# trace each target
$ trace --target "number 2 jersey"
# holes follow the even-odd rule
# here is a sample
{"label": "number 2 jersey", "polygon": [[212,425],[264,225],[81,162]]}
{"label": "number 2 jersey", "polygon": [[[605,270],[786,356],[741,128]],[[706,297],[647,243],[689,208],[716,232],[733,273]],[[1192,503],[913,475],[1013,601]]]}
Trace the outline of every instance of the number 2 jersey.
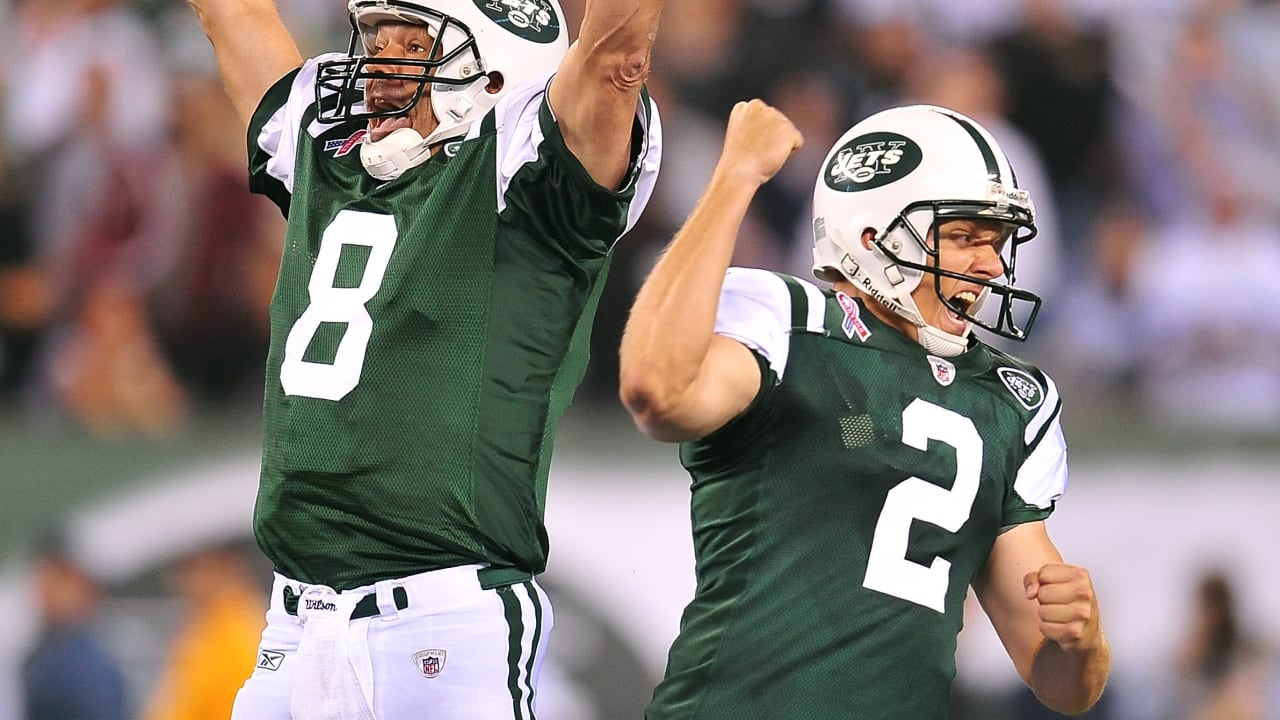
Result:
{"label": "number 2 jersey", "polygon": [[585,371],[591,323],[615,242],[634,224],[651,194],[660,158],[660,122],[647,93],[638,105],[631,171],[618,192],[599,187],[569,152],[546,100],[548,78],[513,90],[464,137],[438,146],[430,160],[385,183],[369,176],[358,158],[366,123],[324,124],[316,119],[315,69],[323,57],[309,61],[269,89],[252,119],[248,139],[252,189],[271,198],[289,218],[282,263],[271,307],[271,337],[264,402],[265,440],[254,522],[256,540],[281,574],[342,589],[437,568],[480,562],[537,573],[545,569],[548,543],[543,521],[547,474],[555,429]]}
{"label": "number 2 jersey", "polygon": [[716,331],[751,347],[762,367],[762,390],[744,413],[705,438],[681,445],[681,461],[690,473],[697,584],[648,713],[647,720],[829,720],[945,720],[967,590],[1003,528],[1047,518],[1066,484],[1065,446],[1059,423],[1060,402],[1052,381],[1038,370],[979,343],[952,359],[930,356],[921,345],[877,320],[856,299],[793,277],[732,267],[721,295]]}

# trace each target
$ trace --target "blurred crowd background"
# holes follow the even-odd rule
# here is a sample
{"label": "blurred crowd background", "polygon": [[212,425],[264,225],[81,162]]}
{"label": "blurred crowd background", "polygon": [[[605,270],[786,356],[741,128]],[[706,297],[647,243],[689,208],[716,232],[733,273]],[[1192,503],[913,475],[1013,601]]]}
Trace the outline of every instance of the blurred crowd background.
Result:
{"label": "blurred crowd background", "polygon": [[[808,144],[759,196],[741,242],[737,263],[809,274],[809,205],[816,165],[837,136],[855,120],[889,105],[910,102],[942,103],[978,118],[1000,137],[1037,204],[1040,235],[1023,255],[1019,280],[1045,297],[1045,312],[1031,342],[1015,349],[1065,381],[1084,376],[1088,397],[1199,431],[1270,432],[1280,424],[1280,318],[1280,214],[1280,2],[1252,0],[671,0],[658,42],[652,86],[668,132],[662,184],[641,226],[621,244],[596,335],[596,358],[584,399],[612,404],[615,347],[630,300],[657,252],[689,211],[719,151],[720,134],[733,102],[758,95],[785,110],[803,129]],[[37,422],[70,422],[102,435],[165,434],[206,408],[244,401],[257,393],[282,220],[271,206],[245,189],[245,141],[222,90],[208,45],[186,4],[168,0],[9,0],[3,11],[4,132],[0,137],[0,380],[3,401]],[[345,12],[339,0],[283,0],[281,8],[307,54],[346,46]],[[570,0],[565,7],[575,28],[583,2]]]}
{"label": "blurred crowd background", "polygon": [[[1036,204],[1039,236],[1019,254],[1019,281],[1046,299],[1031,341],[1008,349],[1042,366],[1058,381],[1067,405],[1068,439],[1086,455],[1140,448],[1153,453],[1280,453],[1280,1],[1251,0],[668,0],[650,81],[665,130],[664,162],[656,196],[637,228],[620,243],[598,319],[588,378],[571,415],[616,420],[616,348],[631,300],[657,254],[692,207],[720,150],[721,132],[733,102],[759,96],[787,112],[806,136],[806,145],[758,196],[739,243],[737,263],[809,275],[809,202],[817,167],[832,142],[857,119],[890,105],[919,101],[946,105],[980,120],[999,137]],[[0,0],[0,487],[10,520],[0,532],[0,555],[60,556],[34,539],[60,520],[56,513],[103,496],[94,465],[66,459],[67,447],[118,463],[199,445],[208,427],[256,427],[267,337],[266,308],[276,274],[283,221],[271,203],[247,192],[245,139],[221,86],[211,51],[190,10],[179,0]],[[1280,672],[1257,672],[1258,644],[1232,609],[1232,577],[1209,572],[1193,593],[1204,614],[1171,632],[1188,638],[1185,677],[1193,701],[1162,704],[1158,720],[1273,720],[1280,716]],[[306,54],[346,48],[349,30],[341,0],[279,0],[282,13]],[[86,488],[24,507],[36,489],[74,477]],[[231,567],[221,556],[180,575],[192,584],[200,569]],[[562,0],[573,29],[581,19],[583,0]]]}

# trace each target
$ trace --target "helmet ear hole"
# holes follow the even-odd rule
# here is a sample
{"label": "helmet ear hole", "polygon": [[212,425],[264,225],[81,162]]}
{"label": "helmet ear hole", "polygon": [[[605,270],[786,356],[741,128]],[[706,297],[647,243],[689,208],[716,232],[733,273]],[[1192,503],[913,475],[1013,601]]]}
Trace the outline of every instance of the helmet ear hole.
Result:
{"label": "helmet ear hole", "polygon": [[503,75],[499,70],[488,73],[488,83],[485,88],[485,91],[490,94],[497,94],[502,90],[505,84],[505,79]]}
{"label": "helmet ear hole", "polygon": [[869,226],[864,228],[861,233],[861,242],[864,248],[870,251],[874,249],[874,242],[877,232],[875,228]]}

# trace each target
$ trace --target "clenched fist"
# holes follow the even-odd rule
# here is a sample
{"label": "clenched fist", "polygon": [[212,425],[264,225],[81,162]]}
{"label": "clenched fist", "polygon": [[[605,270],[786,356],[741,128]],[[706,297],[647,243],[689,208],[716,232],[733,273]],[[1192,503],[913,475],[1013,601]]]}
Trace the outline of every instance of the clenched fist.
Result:
{"label": "clenched fist", "polygon": [[1026,597],[1038,603],[1039,629],[1047,639],[1058,644],[1065,650],[1076,652],[1090,650],[1099,643],[1101,636],[1097,599],[1089,572],[1083,567],[1058,563],[1044,565],[1040,570],[1025,574],[1024,581]]}
{"label": "clenched fist", "polygon": [[791,121],[780,111],[759,99],[737,102],[729,118],[724,145],[718,164],[718,172],[727,173],[741,180],[762,185],[778,172],[792,153],[803,145],[803,137]]}

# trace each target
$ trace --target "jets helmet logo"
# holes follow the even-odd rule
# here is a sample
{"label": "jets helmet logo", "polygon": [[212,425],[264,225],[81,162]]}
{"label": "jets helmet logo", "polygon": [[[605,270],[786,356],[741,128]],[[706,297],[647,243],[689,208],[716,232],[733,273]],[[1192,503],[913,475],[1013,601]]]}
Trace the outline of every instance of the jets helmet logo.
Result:
{"label": "jets helmet logo", "polygon": [[824,180],[828,187],[841,192],[855,192],[881,187],[904,177],[921,165],[922,152],[918,144],[904,136],[887,132],[878,132],[862,135],[847,142],[834,153],[824,173]]}
{"label": "jets helmet logo", "polygon": [[499,26],[523,39],[542,44],[552,43],[560,37],[561,29],[556,9],[546,0],[474,0],[477,6],[492,20]]}

